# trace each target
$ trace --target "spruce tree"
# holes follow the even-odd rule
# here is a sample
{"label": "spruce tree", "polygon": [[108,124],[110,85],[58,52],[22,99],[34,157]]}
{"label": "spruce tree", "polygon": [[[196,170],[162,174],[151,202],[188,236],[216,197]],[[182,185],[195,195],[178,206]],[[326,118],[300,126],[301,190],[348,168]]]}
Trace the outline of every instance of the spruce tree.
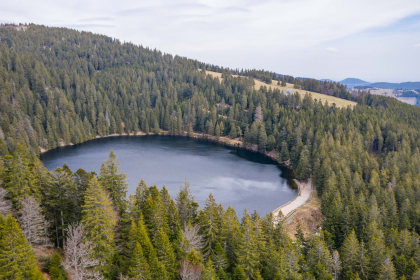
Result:
{"label": "spruce tree", "polygon": [[188,126],[188,130],[187,134],[188,132],[188,137],[192,138],[194,137],[194,133],[193,128],[191,123],[189,123]]}
{"label": "spruce tree", "polygon": [[221,135],[221,129],[219,125],[220,124],[216,124],[215,132],[216,140],[218,141]]}
{"label": "spruce tree", "polygon": [[241,267],[245,273],[248,278],[254,278],[259,260],[258,249],[258,242],[256,234],[254,230],[252,221],[249,215],[247,213],[243,218],[243,223],[241,227],[242,237],[237,252],[237,256],[238,263]]}
{"label": "spruce tree", "polygon": [[233,280],[246,280],[247,278],[247,277],[241,265],[240,265],[236,266],[236,267],[233,272]]}
{"label": "spruce tree", "polygon": [[203,273],[201,279],[204,280],[216,280],[217,278],[217,274],[215,269],[214,269],[212,261],[209,259],[206,264],[204,268]]}
{"label": "spruce tree", "polygon": [[236,138],[238,134],[236,128],[236,127],[233,123],[231,126],[230,134],[229,134],[232,139]]}
{"label": "spruce tree", "polygon": [[259,129],[258,136],[258,150],[261,152],[265,152],[266,147],[267,143],[267,135],[264,124],[261,124]]}
{"label": "spruce tree", "polygon": [[299,162],[296,169],[296,175],[298,180],[304,180],[310,177],[311,172],[310,167],[310,156],[308,148],[305,146],[300,155]]}
{"label": "spruce tree", "polygon": [[0,214],[0,279],[8,279],[12,280],[19,279],[25,279],[42,280],[43,278],[41,273],[38,269],[33,251],[31,247],[26,240],[16,220],[15,220],[10,213],[5,219]]}
{"label": "spruce tree", "polygon": [[61,256],[57,253],[54,253],[51,257],[47,265],[47,268],[49,273],[52,280],[66,280],[68,279],[67,274],[65,270],[63,265]]}
{"label": "spruce tree", "polygon": [[340,254],[343,260],[343,273],[347,274],[350,272],[355,273],[357,270],[358,264],[360,263],[359,254],[360,249],[358,241],[354,230],[351,231],[351,232],[346,238],[341,248],[341,252]]}
{"label": "spruce tree", "polygon": [[93,247],[93,257],[100,262],[100,271],[105,274],[109,271],[113,255],[115,251],[114,236],[114,228],[116,224],[116,214],[113,209],[111,200],[110,199],[95,176],[90,181],[87,189],[85,193],[85,198],[82,213],[83,214],[82,221],[85,231],[86,237],[91,243]]}
{"label": "spruce tree", "polygon": [[205,241],[205,245],[203,251],[203,255],[207,258],[213,254],[213,248],[217,239],[218,234],[220,230],[219,226],[221,218],[218,212],[218,207],[216,201],[211,193],[207,199],[206,198],[206,203],[204,209],[200,211],[198,219],[200,223],[201,229],[201,233]]}
{"label": "spruce tree", "polygon": [[129,238],[127,255],[129,259],[131,259],[136,245],[138,243],[140,244],[144,258],[147,260],[148,265],[151,279],[167,279],[167,274],[165,266],[159,261],[157,256],[156,251],[151,242],[145,225],[141,215],[137,223],[137,224],[133,221],[130,231]]}
{"label": "spruce tree", "polygon": [[152,279],[150,274],[148,262],[147,261],[143,254],[142,245],[141,247],[140,243],[136,242],[130,264],[129,271],[128,275],[133,279],[142,279],[146,280],[148,279]]}
{"label": "spruce tree", "polygon": [[113,151],[111,151],[108,160],[102,163],[100,174],[98,180],[105,190],[107,190],[110,196],[116,207],[121,211],[126,207],[125,203],[125,199],[127,190],[126,174],[122,174],[119,166],[119,162],[116,156]]}
{"label": "spruce tree", "polygon": [[168,277],[171,278],[175,277],[176,271],[176,259],[174,251],[172,245],[169,240],[168,236],[166,234],[163,230],[160,230],[157,236],[156,245],[156,253],[159,260],[166,269]]}

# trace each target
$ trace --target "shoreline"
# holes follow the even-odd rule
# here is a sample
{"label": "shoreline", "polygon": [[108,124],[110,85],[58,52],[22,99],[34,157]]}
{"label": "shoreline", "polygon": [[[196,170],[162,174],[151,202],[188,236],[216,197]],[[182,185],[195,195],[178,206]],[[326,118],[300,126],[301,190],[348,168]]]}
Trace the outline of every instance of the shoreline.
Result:
{"label": "shoreline", "polygon": [[[189,138],[200,139],[218,143],[226,145],[230,147],[239,148],[254,152],[259,153],[267,157],[290,170],[294,172],[289,166],[288,164],[283,164],[278,161],[278,151],[272,150],[274,151],[266,152],[262,153],[258,151],[258,146],[255,144],[248,144],[244,146],[240,138],[231,139],[231,138],[224,136],[220,136],[218,141],[215,136],[207,134],[194,132],[194,137],[189,137],[187,131],[182,134],[175,135]],[[271,212],[275,215],[281,210],[285,217],[291,212],[295,210],[306,203],[310,195],[312,187],[311,184],[311,179],[308,180],[310,187],[309,185],[309,189],[306,182],[301,182],[296,179],[292,179],[298,183],[298,190],[295,198],[288,202],[278,207]],[[147,134],[139,130],[136,134],[129,134],[125,133],[119,134],[111,134],[103,136],[97,136],[93,138],[87,140],[77,144],[81,144],[95,139],[104,138],[123,136],[146,136],[155,135],[170,136],[168,131],[161,130],[161,133],[158,134],[151,132]],[[70,146],[76,145],[72,143],[67,145],[61,142],[59,146],[54,149],[61,147]],[[40,154],[46,153],[52,149],[44,149],[40,147]],[[293,203],[299,199],[297,198],[301,198],[298,203]],[[309,190],[309,195],[307,198],[307,190]],[[305,196],[300,195],[305,192]],[[283,210],[286,210],[287,214],[285,214]]]}
{"label": "shoreline", "polygon": [[286,219],[293,215],[293,212],[300,207],[306,204],[307,202],[310,198],[313,191],[312,186],[312,179],[310,178],[305,182],[299,182],[299,188],[298,193],[294,199],[282,205],[273,211],[272,212],[274,216],[279,215],[277,214],[281,211],[285,218]]}

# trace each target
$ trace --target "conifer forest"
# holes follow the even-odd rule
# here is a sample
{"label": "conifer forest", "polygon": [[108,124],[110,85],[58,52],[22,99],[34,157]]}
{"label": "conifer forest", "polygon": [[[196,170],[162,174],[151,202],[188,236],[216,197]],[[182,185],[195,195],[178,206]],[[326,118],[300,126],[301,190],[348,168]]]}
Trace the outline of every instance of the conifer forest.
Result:
{"label": "conifer forest", "polygon": [[[361,91],[350,93],[342,84],[311,79],[302,80],[268,71],[225,68],[120,41],[106,36],[69,29],[30,24],[23,30],[11,25],[0,25],[0,279],[158,279],[219,280],[260,279],[293,280],[420,279],[420,109],[393,99]],[[97,175],[90,170],[72,170],[66,165],[49,172],[39,158],[41,151],[111,135],[133,135],[139,132],[191,136],[198,134],[239,139],[244,147],[253,145],[261,153],[277,151],[279,163],[287,163],[301,182],[311,178],[321,202],[323,225],[308,236],[299,231],[293,240],[288,234],[283,214],[238,213],[232,208],[217,203],[211,193],[203,206],[194,201],[193,187],[186,181],[175,197],[171,197],[165,187],[139,182],[135,194],[127,194],[127,178],[112,150]],[[357,106],[342,108],[313,99],[305,90],[355,101]],[[254,79],[266,82],[277,79],[280,84],[293,83],[302,93],[286,94],[281,90],[268,87],[254,88]],[[222,73],[222,79],[209,75],[207,71]]]}

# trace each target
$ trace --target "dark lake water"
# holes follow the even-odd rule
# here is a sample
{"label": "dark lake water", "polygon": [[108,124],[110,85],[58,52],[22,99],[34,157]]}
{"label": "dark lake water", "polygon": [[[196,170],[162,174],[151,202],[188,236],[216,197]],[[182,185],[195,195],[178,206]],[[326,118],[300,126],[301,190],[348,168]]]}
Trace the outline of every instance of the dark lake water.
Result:
{"label": "dark lake water", "polygon": [[207,141],[173,136],[122,136],[96,139],[77,145],[57,148],[41,155],[41,160],[50,171],[67,163],[74,172],[80,167],[88,171],[95,171],[99,174],[101,163],[107,159],[111,149],[116,154],[123,172],[128,175],[128,192],[133,194],[140,180],[144,179],[147,185],[157,185],[160,189],[164,184],[174,199],[185,179],[188,181],[196,202],[202,207],[211,192],[218,203],[222,203],[225,210],[229,205],[235,208],[236,212],[240,217],[245,207],[250,212],[256,210],[262,215],[271,211],[295,197],[297,191],[292,188],[292,172],[280,166],[274,161],[260,154]]}

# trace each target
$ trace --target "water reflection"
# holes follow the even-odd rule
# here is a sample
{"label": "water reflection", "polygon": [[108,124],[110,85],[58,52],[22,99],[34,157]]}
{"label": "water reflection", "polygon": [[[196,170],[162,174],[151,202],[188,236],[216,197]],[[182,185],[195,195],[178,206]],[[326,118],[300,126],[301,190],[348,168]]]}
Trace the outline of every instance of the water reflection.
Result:
{"label": "water reflection", "polygon": [[110,151],[114,150],[120,162],[124,173],[128,174],[129,186],[129,193],[133,193],[140,180],[144,179],[148,185],[156,184],[160,189],[164,184],[174,199],[185,179],[190,183],[195,199],[202,208],[209,193],[213,194],[217,202],[222,204],[226,209],[229,204],[240,214],[246,207],[250,213],[255,209],[262,215],[293,199],[296,193],[290,186],[292,175],[290,171],[280,167],[272,160],[259,154],[236,148],[225,147],[215,143],[181,137],[163,136],[143,136],[141,137],[117,137],[97,139],[78,145],[59,148],[48,152],[42,155],[41,159],[48,169],[52,170],[67,163],[73,171],[79,168],[99,173],[101,163],[107,158]]}

